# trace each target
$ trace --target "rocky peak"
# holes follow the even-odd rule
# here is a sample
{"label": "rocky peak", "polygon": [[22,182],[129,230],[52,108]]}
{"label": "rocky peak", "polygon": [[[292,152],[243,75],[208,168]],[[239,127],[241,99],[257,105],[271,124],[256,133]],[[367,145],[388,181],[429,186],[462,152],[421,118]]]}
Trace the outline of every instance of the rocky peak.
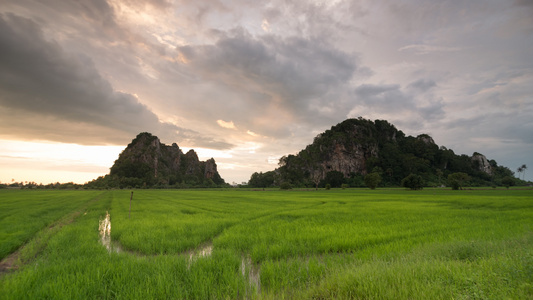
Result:
{"label": "rocky peak", "polygon": [[432,137],[427,134],[420,134],[415,138],[423,142],[427,145],[435,145],[435,143]]}
{"label": "rocky peak", "polygon": [[489,162],[486,157],[482,154],[475,152],[472,157],[472,162],[474,166],[475,167],[480,171],[484,172],[490,175],[492,175],[492,168]]}
{"label": "rocky peak", "polygon": [[197,153],[192,149],[188,151],[185,155],[189,160],[199,161],[199,159]]}
{"label": "rocky peak", "polygon": [[217,166],[214,159],[212,158],[205,162],[205,169],[204,174],[205,178],[214,178],[217,173]]}
{"label": "rocky peak", "polygon": [[216,165],[213,158],[206,162],[200,162],[198,156],[195,151],[191,149],[185,155],[175,142],[170,146],[161,143],[158,137],[146,132],[138,134],[119,156],[115,163],[111,168],[110,175],[118,177],[131,178],[137,178],[146,182],[147,186],[157,184],[173,184],[188,180],[192,184],[202,183],[206,178],[214,178],[215,184],[220,184],[225,182],[217,172]]}

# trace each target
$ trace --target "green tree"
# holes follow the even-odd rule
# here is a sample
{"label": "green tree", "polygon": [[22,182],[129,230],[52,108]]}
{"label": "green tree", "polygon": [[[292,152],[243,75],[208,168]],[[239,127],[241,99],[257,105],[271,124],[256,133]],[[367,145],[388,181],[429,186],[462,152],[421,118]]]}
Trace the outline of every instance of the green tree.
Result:
{"label": "green tree", "polygon": [[[525,180],[525,172],[527,168],[527,166],[528,165],[524,164],[523,165],[519,167],[517,171],[519,172],[517,173],[522,173],[522,180]],[[519,174],[519,178],[520,180],[520,176]]]}
{"label": "green tree", "polygon": [[442,170],[441,169],[437,169],[436,172],[436,176],[437,174],[439,186],[441,185],[441,178],[443,174]]}
{"label": "green tree", "polygon": [[273,171],[269,171],[264,173],[262,172],[256,172],[252,174],[248,184],[250,187],[259,188],[264,188],[273,186],[275,181],[275,172]]}
{"label": "green tree", "polygon": [[412,190],[419,190],[423,188],[424,182],[422,176],[414,174],[411,173],[411,174],[406,177],[402,180],[402,186],[408,188]]}
{"label": "green tree", "polygon": [[327,173],[326,172],[325,183],[329,183],[331,186],[332,187],[339,187],[343,184],[344,180],[344,175],[342,172],[336,171],[331,171]]}
{"label": "green tree", "polygon": [[511,186],[514,186],[515,184],[515,180],[514,178],[510,176],[505,176],[507,177],[502,178],[502,183],[507,189]]}
{"label": "green tree", "polygon": [[466,173],[461,172],[457,172],[449,175],[448,176],[448,186],[451,186],[453,190],[461,190],[470,179],[470,175],[469,177]]}
{"label": "green tree", "polygon": [[292,189],[292,187],[290,183],[288,182],[283,182],[282,184],[281,182],[280,189],[284,190],[288,190]]}
{"label": "green tree", "polygon": [[379,184],[381,181],[381,176],[376,172],[372,172],[374,173],[367,174],[364,179],[366,185],[371,189],[376,189],[376,188]]}

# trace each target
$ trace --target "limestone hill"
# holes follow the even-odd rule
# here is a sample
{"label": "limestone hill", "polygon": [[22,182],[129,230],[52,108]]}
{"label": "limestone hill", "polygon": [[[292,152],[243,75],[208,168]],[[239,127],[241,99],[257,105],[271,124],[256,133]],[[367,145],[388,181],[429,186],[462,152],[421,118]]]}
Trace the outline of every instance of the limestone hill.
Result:
{"label": "limestone hill", "polygon": [[499,185],[503,177],[513,175],[509,168],[498,166],[494,160],[489,160],[483,155],[475,152],[472,156],[462,155],[456,155],[453,151],[442,146],[440,148],[428,134],[422,134],[416,137],[407,136],[393,125],[383,120],[373,121],[359,118],[345,120],[315,137],[313,142],[297,154],[285,156],[280,159],[279,168],[273,171],[262,173],[254,173],[250,180],[250,185],[256,187],[264,187],[287,182],[294,186],[313,186],[317,183],[339,186],[344,183],[353,186],[364,186],[363,179],[366,174],[376,172],[380,174],[384,185],[393,186],[399,186],[402,179],[411,174],[421,175],[428,185],[437,186],[445,183],[448,175],[457,172],[465,173],[470,176],[474,185]]}
{"label": "limestone hill", "polygon": [[110,170],[110,174],[100,178],[88,184],[98,186],[102,185],[108,187],[185,187],[214,187],[225,183],[217,171],[217,166],[213,158],[206,161],[200,161],[195,151],[191,149],[185,155],[175,142],[170,146],[161,143],[158,137],[144,131],[138,135],[121,153]]}

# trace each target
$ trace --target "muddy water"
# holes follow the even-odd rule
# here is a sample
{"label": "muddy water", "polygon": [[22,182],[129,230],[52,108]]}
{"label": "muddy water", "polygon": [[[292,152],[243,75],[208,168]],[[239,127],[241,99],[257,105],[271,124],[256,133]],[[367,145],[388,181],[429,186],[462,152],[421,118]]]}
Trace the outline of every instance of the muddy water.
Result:
{"label": "muddy water", "polygon": [[[261,289],[260,278],[260,269],[252,263],[250,256],[242,256],[240,269],[243,277],[249,281],[249,291],[247,288],[247,294],[260,293]],[[116,243],[112,243],[111,236],[111,224],[109,212],[106,212],[105,218],[103,220],[99,220],[99,232],[101,244],[107,249],[109,253],[114,252],[118,253],[123,251]],[[187,268],[190,269],[191,265],[198,259],[210,257],[212,255],[213,247],[212,243],[209,243],[187,253],[189,257]]]}
{"label": "muddy water", "polygon": [[189,253],[189,260],[195,260],[199,258],[211,256],[213,248],[212,244],[209,244],[202,247],[195,251],[193,251]]}
{"label": "muddy water", "polygon": [[253,264],[250,257],[248,256],[243,256],[241,260],[241,273],[243,277],[248,279],[249,285],[253,290],[254,286],[256,291],[259,294],[261,290],[260,273],[260,269]]}
{"label": "muddy water", "polygon": [[110,216],[108,212],[106,212],[106,214],[105,219],[99,221],[99,227],[100,239],[101,243],[105,246],[108,251],[110,251],[111,247],[111,239],[110,235],[111,231],[111,227]]}
{"label": "muddy water", "polygon": [[209,244],[202,246],[195,250],[188,252],[189,256],[188,264],[187,265],[187,269],[191,269],[190,268],[192,264],[193,263],[200,258],[203,258],[210,257],[212,253],[213,247],[211,243],[210,242]]}

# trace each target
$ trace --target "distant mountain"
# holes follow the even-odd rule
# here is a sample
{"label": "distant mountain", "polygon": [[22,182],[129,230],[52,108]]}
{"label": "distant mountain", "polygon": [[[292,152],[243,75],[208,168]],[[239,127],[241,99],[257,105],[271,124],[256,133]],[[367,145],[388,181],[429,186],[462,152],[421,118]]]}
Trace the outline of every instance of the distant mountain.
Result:
{"label": "distant mountain", "polygon": [[110,170],[110,174],[87,184],[91,187],[135,187],[139,188],[144,187],[213,187],[226,184],[217,171],[217,166],[213,158],[206,161],[200,161],[195,151],[191,149],[187,153],[183,153],[175,142],[170,146],[161,143],[158,137],[144,131],[138,135],[121,153]]}
{"label": "distant mountain", "polygon": [[422,175],[427,185],[436,186],[444,184],[448,175],[457,172],[467,173],[471,178],[470,184],[477,185],[500,185],[502,178],[513,174],[508,168],[499,166],[494,160],[489,160],[483,155],[475,152],[472,156],[462,155],[457,155],[450,149],[436,144],[431,136],[424,134],[415,137],[407,136],[393,125],[383,120],[372,121],[360,118],[345,120],[315,137],[313,142],[297,154],[282,157],[279,163],[280,167],[273,171],[262,173],[255,173],[251,176],[249,185],[255,187],[264,187],[287,182],[294,186],[313,186],[318,183],[322,185],[328,183],[335,187],[345,183],[351,186],[364,186],[363,179],[366,174],[373,172],[380,173],[382,180],[382,185],[399,186],[403,178],[411,174]]}

